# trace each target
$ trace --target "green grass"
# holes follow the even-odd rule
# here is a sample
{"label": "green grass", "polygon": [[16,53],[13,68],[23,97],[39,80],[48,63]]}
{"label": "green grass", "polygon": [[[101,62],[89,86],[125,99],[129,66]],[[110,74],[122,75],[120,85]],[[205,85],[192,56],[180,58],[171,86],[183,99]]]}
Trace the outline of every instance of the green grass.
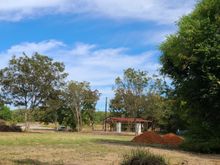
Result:
{"label": "green grass", "polygon": [[14,145],[25,145],[42,144],[46,145],[61,144],[74,144],[76,143],[87,142],[101,139],[105,139],[114,140],[112,139],[126,141],[131,140],[132,136],[127,136],[107,135],[99,135],[87,133],[0,133],[0,145],[9,145],[7,146]]}
{"label": "green grass", "polygon": [[125,136],[103,135],[87,134],[77,133],[1,133],[0,138],[0,146],[14,147],[35,146],[35,147],[40,146],[48,147],[65,148],[80,148],[80,150],[88,150],[86,151],[92,150],[96,150],[100,151],[101,150],[102,152],[109,151],[109,148],[107,148],[102,145],[103,143],[116,142],[125,143],[130,141],[132,137],[130,136]]}
{"label": "green grass", "polygon": [[[102,159],[100,158],[108,157],[109,153],[119,153],[124,151],[116,145],[113,145],[106,147],[106,144],[115,142],[124,143],[129,142],[132,138],[132,136],[123,136],[105,135],[101,135],[85,133],[65,133],[59,132],[57,133],[0,133],[0,164],[19,164],[19,162],[27,162],[23,164],[62,164],[56,162],[64,162],[63,164],[68,164],[74,161],[87,162],[91,159],[94,163],[96,158]],[[109,162],[114,161],[107,158]],[[36,163],[30,163],[32,162],[38,162]]]}

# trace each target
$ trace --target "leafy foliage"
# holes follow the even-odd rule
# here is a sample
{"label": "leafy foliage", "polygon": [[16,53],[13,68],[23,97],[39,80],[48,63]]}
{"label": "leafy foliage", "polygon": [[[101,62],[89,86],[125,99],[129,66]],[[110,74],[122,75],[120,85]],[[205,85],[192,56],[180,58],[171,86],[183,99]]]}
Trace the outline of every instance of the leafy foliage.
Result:
{"label": "leafy foliage", "polygon": [[211,138],[208,140],[201,139],[198,137],[188,137],[188,139],[187,137],[185,141],[181,146],[181,148],[188,151],[192,151],[202,153],[220,153],[220,138],[217,137]]}
{"label": "leafy foliage", "polygon": [[1,106],[0,107],[0,119],[8,121],[9,120],[11,120],[12,116],[12,112],[11,112],[9,107],[3,105]]}
{"label": "leafy foliage", "polygon": [[83,122],[84,119],[84,122],[88,121],[90,122],[92,127],[93,127],[94,121],[95,107],[100,95],[100,93],[96,90],[91,90],[88,82],[80,82],[73,81],[69,82],[66,88],[64,93],[65,103],[67,107],[72,113],[74,121],[76,121],[76,127],[77,131],[81,131]]}
{"label": "leafy foliage", "polygon": [[[64,84],[64,78],[68,75],[64,71],[64,64],[57,62],[53,62],[53,60],[46,56],[42,56],[37,53],[30,57],[25,54],[22,56],[17,58],[14,56],[9,62],[9,66],[0,70],[0,82],[1,92],[6,103],[11,103],[17,106],[23,106],[27,110],[32,110],[38,107],[44,106],[47,100],[50,99],[54,92],[59,90]],[[26,111],[26,122],[28,119],[28,111]],[[26,129],[28,129],[28,125],[26,123]]]}
{"label": "leafy foliage", "polygon": [[[12,113],[12,121],[16,123],[23,122],[25,122],[25,111],[27,110],[21,109],[15,109],[17,110],[13,110]],[[31,121],[31,117],[30,116],[29,121]]]}
{"label": "leafy foliage", "polygon": [[[101,111],[96,111],[94,117],[95,117],[94,122],[95,120],[95,124],[103,124],[103,122],[105,118],[105,112]],[[107,116],[109,116],[109,113],[107,113]]]}
{"label": "leafy foliage", "polygon": [[177,33],[170,36],[167,39],[161,46],[161,50],[163,54],[160,61],[163,63],[162,72],[171,77],[173,81],[173,85],[175,88],[175,93],[176,99],[184,103],[185,114],[187,114],[187,120],[190,124],[189,128],[192,136],[199,137],[202,141],[220,137],[220,63],[220,0],[201,0],[191,14],[183,17],[178,24],[179,29]]}
{"label": "leafy foliage", "polygon": [[166,86],[165,82],[157,76],[149,77],[146,72],[138,70],[137,71],[131,68],[126,69],[123,78],[118,77],[115,81],[115,86],[114,93],[115,91],[115,96],[111,101],[110,105],[111,115],[116,116],[133,117],[137,117],[148,118],[152,120],[154,124],[158,123],[162,119],[166,112],[164,108],[166,104],[165,99],[162,94]]}

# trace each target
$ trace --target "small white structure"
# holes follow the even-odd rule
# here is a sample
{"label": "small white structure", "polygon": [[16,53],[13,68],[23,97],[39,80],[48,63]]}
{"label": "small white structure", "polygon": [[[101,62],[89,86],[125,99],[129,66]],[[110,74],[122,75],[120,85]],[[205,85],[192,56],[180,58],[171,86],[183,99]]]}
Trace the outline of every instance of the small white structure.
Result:
{"label": "small white structure", "polygon": [[116,129],[117,133],[121,133],[121,122],[117,122],[116,125]]}
{"label": "small white structure", "polygon": [[135,126],[135,133],[137,134],[141,134],[142,133],[141,129],[142,125],[141,123],[136,123]]}
{"label": "small white structure", "polygon": [[[105,125],[108,124],[109,124],[109,129],[110,131],[114,131],[116,130],[117,133],[121,133],[123,128],[125,128],[126,131],[126,127],[127,125],[127,130],[131,128],[132,128],[132,131],[135,126],[135,134],[141,134],[142,132],[143,127],[146,126],[146,129],[148,129],[148,124],[153,122],[151,120],[147,120],[140,118],[131,118],[115,117],[109,117],[104,120]],[[113,128],[115,128],[115,127],[116,125],[116,129]]]}

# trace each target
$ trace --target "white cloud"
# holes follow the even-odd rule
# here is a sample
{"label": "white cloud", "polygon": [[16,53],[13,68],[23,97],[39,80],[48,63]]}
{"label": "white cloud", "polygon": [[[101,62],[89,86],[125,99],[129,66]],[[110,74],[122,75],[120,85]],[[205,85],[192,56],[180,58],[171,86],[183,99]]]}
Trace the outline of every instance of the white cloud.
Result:
{"label": "white cloud", "polygon": [[28,42],[12,46],[7,50],[0,53],[0,68],[6,66],[8,62],[12,55],[20,55],[24,52],[29,55],[33,54],[34,52],[38,52],[41,54],[47,55],[53,58],[54,60],[62,62],[66,65],[66,70],[69,74],[69,80],[85,81],[89,81],[94,89],[98,89],[103,94],[102,99],[100,103],[102,104],[105,96],[111,97],[114,94],[111,90],[114,83],[115,77],[122,75],[124,69],[131,67],[137,69],[146,70],[151,74],[155,73],[160,66],[155,60],[155,56],[159,52],[152,51],[144,52],[140,54],[128,54],[126,48],[107,48],[103,49],[91,44],[77,43],[75,45],[71,46],[66,45],[60,41],[54,40],[49,40],[36,43]]}
{"label": "white cloud", "polygon": [[153,21],[158,23],[167,24],[173,23],[173,22],[178,20],[179,17],[190,12],[192,9],[196,1],[194,0],[51,0],[6,0],[0,0],[0,20],[11,21],[18,21],[22,19],[51,14],[74,13],[72,14],[81,13],[89,15],[87,16],[92,16],[105,17],[115,19],[130,19],[148,21]]}
{"label": "white cloud", "polygon": [[168,0],[170,1],[164,0],[119,0],[104,0],[106,1],[100,0],[93,0],[91,4],[91,0],[86,0],[88,5],[91,5],[88,7],[90,11],[105,15],[105,16],[116,19],[134,19],[151,21],[155,21],[161,23],[173,23],[173,22],[178,20],[179,17],[190,12],[192,9],[195,2],[194,0]]}
{"label": "white cloud", "polygon": [[56,49],[62,46],[64,46],[64,44],[62,42],[54,40],[50,40],[48,41],[44,41],[37,43],[35,43],[25,42],[18,45],[11,46],[11,48],[7,50],[7,54],[22,54],[20,53],[25,52],[27,54],[31,54],[37,51],[40,52],[47,53],[47,51],[54,49]]}
{"label": "white cloud", "polygon": [[43,41],[38,43],[34,43],[26,42],[16,45],[11,46],[9,49],[4,51],[0,52],[0,69],[8,64],[8,62],[13,55],[19,56],[23,54],[24,53],[28,55],[31,55],[35,53],[36,52],[41,52],[44,54],[50,53],[48,51],[52,50],[53,49],[55,51],[61,47],[63,47],[65,46],[62,42],[54,40],[51,40],[47,41]]}
{"label": "white cloud", "polygon": [[146,45],[150,44],[154,44],[158,45],[162,43],[164,40],[165,42],[166,37],[170,35],[170,34],[174,34],[176,31],[176,30],[171,28],[170,30],[164,30],[152,31],[150,30],[145,33],[142,34],[143,41],[142,42]]}

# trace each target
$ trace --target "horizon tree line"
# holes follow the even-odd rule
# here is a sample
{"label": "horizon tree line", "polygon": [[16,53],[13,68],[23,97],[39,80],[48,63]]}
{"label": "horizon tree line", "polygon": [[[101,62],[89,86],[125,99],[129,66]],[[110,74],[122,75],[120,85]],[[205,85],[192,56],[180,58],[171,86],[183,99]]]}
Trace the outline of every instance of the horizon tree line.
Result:
{"label": "horizon tree line", "polygon": [[[96,105],[101,93],[97,90],[92,90],[89,82],[65,81],[68,75],[65,71],[65,67],[63,63],[55,62],[50,58],[36,53],[30,57],[24,53],[23,56],[18,57],[14,56],[12,58],[9,62],[8,66],[0,70],[0,96],[2,101],[6,104],[11,104],[17,107],[21,107],[24,109],[25,127],[25,131],[28,131],[30,126],[29,122],[31,115],[35,114],[40,121],[56,123],[56,127],[58,127],[58,123],[70,126],[78,131],[82,130],[83,123],[88,123],[94,130],[94,122]],[[116,78],[114,91],[115,97],[110,102],[110,114],[116,116],[137,117],[148,118],[150,117],[155,120],[155,124],[158,123],[163,115],[161,91],[165,84],[158,76],[150,77],[143,71],[142,71],[129,68],[124,71],[124,80]],[[118,106],[116,102],[123,98],[125,103]],[[148,98],[144,97],[147,93]],[[119,106],[124,106],[123,108],[119,108]]]}

